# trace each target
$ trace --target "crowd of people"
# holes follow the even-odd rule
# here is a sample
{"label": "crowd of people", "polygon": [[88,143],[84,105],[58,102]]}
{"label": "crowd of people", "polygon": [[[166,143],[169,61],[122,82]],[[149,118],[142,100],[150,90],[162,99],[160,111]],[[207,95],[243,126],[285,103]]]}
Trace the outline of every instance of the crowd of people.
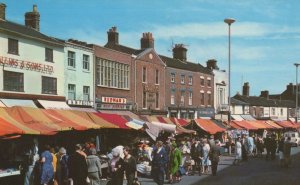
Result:
{"label": "crowd of people", "polygon": [[[120,146],[113,148],[108,155],[108,172],[110,179],[108,184],[113,185],[122,185],[125,178],[128,185],[134,185],[138,184],[137,177],[144,173],[138,169],[140,164],[147,164],[151,176],[156,184],[160,185],[164,184],[165,179],[172,183],[179,183],[183,175],[196,175],[209,174],[216,175],[222,149],[220,141],[212,136],[200,138],[195,137],[193,138],[188,137],[180,138],[169,137],[163,141],[159,140],[152,144],[148,141],[142,141],[134,148]],[[69,153],[64,147],[54,148],[47,145],[39,152],[36,144],[28,154],[27,165],[24,165],[25,177],[24,185],[69,185],[71,181],[75,185],[100,185],[103,171],[100,159],[94,143],[87,143],[83,145],[79,144],[75,145],[75,152]],[[291,142],[289,137],[285,138],[274,133],[269,133],[264,136],[242,134],[242,135],[234,139],[230,145],[234,150],[235,156],[234,165],[238,165],[243,161],[247,161],[249,156],[254,157],[263,157],[262,153],[266,150],[266,160],[275,160],[276,151],[279,155],[280,163],[281,166],[287,166],[291,164]]]}
{"label": "crowd of people", "polygon": [[244,134],[240,137],[237,138],[233,144],[233,145],[235,149],[235,159],[233,164],[235,165],[239,165],[241,161],[247,161],[249,156],[254,157],[263,157],[262,153],[266,150],[265,160],[270,161],[268,160],[272,160],[272,161],[276,159],[276,153],[280,154],[279,155],[280,166],[283,166],[288,167],[291,163],[291,149],[292,145],[290,137],[284,137],[282,136],[284,135],[273,132],[274,133],[269,133],[261,136],[257,135],[248,135]]}

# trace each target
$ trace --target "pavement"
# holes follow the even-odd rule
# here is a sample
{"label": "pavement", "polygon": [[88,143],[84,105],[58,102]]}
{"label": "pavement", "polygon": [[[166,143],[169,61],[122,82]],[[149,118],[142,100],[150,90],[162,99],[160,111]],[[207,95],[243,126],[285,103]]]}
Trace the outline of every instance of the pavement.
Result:
{"label": "pavement", "polygon": [[[246,162],[241,163],[241,165],[237,166],[232,165],[234,158],[233,156],[221,156],[220,162],[218,168],[217,176],[213,176],[210,174],[205,175],[183,176],[182,180],[178,183],[174,183],[174,185],[239,185],[300,185],[300,147],[293,147],[292,150],[292,167],[286,168],[280,167],[278,159],[274,161],[267,161],[263,158],[251,158]],[[139,178],[142,185],[156,185],[152,179],[146,178]],[[124,180],[124,185],[126,185],[126,180]],[[105,185],[106,181],[101,184]],[[168,184],[166,180],[164,184]]]}

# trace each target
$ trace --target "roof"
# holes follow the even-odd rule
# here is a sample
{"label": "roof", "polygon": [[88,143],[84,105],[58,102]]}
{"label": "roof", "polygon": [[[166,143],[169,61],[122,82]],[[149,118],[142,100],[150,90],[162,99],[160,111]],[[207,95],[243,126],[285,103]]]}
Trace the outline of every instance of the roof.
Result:
{"label": "roof", "polygon": [[256,106],[273,107],[295,107],[295,103],[293,101],[289,100],[282,100],[268,99],[263,97],[253,96],[246,96],[238,94],[236,94],[233,98],[239,101],[241,101],[247,103],[252,106]]}
{"label": "roof", "polygon": [[167,67],[169,67],[179,69],[186,70],[190,71],[203,73],[206,74],[213,74],[212,70],[209,69],[205,67],[200,64],[195,63],[187,61],[184,61],[184,62],[178,59],[176,59],[161,55],[159,55],[164,62],[166,63]]}
{"label": "roof", "polygon": [[1,31],[5,31],[28,37],[44,41],[49,43],[63,46],[63,43],[54,38],[48,36],[32,28],[27,27],[27,26],[16,23],[10,21],[4,20],[0,20],[0,29]]}
{"label": "roof", "polygon": [[[161,55],[159,55],[159,56],[165,64],[169,67],[191,71],[204,73],[205,74],[213,74],[211,70],[205,67],[200,64],[197,64],[192,62],[186,61],[188,62],[184,62],[178,59],[175,59]],[[137,55],[141,53],[147,49],[139,49],[139,50],[125,46],[118,44],[113,44],[107,43],[104,47],[108,48],[124,53],[131,55],[133,55],[131,54]]]}
{"label": "roof", "polygon": [[218,132],[223,132],[227,129],[223,128],[222,128],[216,124],[216,123],[211,120],[207,119],[196,119],[194,120],[198,127],[199,127],[203,130],[210,134],[216,134]]}
{"label": "roof", "polygon": [[236,99],[235,98],[231,98],[231,104],[238,105],[248,105],[250,104]]}
{"label": "roof", "polygon": [[107,43],[104,47],[108,48],[124,53],[131,55],[132,54],[137,55],[145,50],[145,49],[138,50],[136,49],[121,45],[117,44],[113,44]]}

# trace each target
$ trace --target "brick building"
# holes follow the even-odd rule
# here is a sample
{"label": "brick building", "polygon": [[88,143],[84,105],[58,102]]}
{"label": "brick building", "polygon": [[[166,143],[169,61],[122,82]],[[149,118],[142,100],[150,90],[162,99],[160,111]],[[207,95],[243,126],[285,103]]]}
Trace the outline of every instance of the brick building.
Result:
{"label": "brick building", "polygon": [[113,27],[107,32],[108,36],[108,43],[103,47],[94,45],[96,61],[96,96],[98,108],[100,110],[110,109],[131,110],[139,114],[150,114],[155,115],[166,114],[164,96],[165,98],[165,65],[154,49],[154,39],[151,33],[143,33],[141,40],[141,49],[135,49],[119,44],[119,34],[116,27]]}
{"label": "brick building", "polygon": [[173,50],[173,58],[168,57],[164,56],[160,56],[167,66],[166,73],[165,72],[166,80],[166,98],[165,96],[166,106],[170,117],[184,118],[188,118],[193,119],[201,116],[206,117],[211,117],[214,113],[214,90],[213,86],[214,82],[214,77],[211,70],[202,66],[203,65],[187,61],[187,50],[183,44],[176,44]]}

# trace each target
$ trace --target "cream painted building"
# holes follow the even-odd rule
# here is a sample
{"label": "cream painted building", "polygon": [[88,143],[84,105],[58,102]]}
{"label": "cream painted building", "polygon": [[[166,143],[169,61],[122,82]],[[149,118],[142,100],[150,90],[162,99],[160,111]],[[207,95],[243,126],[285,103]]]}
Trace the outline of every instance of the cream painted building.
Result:
{"label": "cream painted building", "polygon": [[25,13],[25,25],[23,25],[6,20],[5,13],[6,4],[0,4],[0,82],[0,97],[7,99],[49,100],[64,101],[64,69],[63,65],[64,59],[64,47],[63,43],[51,37],[47,36],[40,32],[39,25],[40,14],[39,13],[36,6],[33,7],[33,11]]}

